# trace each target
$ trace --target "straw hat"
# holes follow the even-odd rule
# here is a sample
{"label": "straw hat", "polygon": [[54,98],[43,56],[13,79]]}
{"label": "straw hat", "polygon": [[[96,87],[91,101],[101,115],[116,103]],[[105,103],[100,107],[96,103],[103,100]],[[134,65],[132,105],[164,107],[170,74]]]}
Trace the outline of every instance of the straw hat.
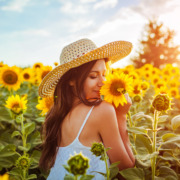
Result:
{"label": "straw hat", "polygon": [[70,69],[81,65],[90,61],[105,58],[109,58],[109,60],[113,63],[123,58],[128,55],[131,51],[132,49],[132,45],[130,42],[124,41],[118,41],[112,42],[98,48],[91,40],[87,39],[81,39],[77,41],[70,44],[63,48],[63,49],[60,56],[60,65],[55,68],[46,75],[43,79],[39,87],[39,96],[44,97],[53,96],[54,91],[57,84],[62,75]]}

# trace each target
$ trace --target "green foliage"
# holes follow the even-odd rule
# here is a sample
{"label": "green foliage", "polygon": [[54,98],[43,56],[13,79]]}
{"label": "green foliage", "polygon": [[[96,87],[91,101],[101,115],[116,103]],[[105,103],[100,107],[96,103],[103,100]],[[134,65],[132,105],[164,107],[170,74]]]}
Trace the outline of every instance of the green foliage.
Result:
{"label": "green foliage", "polygon": [[[175,180],[180,179],[180,109],[180,104],[179,100],[174,101],[174,107],[166,112],[163,112],[157,116],[157,127],[153,131],[154,117],[154,110],[151,109],[151,103],[153,99],[153,92],[149,90],[140,102],[133,103],[131,110],[128,116],[128,130],[131,143],[136,159],[136,164],[134,168],[130,168],[125,170],[119,171],[118,166],[119,162],[111,164],[107,171],[109,174],[109,179],[115,179],[118,174],[120,174],[126,179],[137,179],[152,180],[152,161],[155,157],[155,179]],[[8,172],[12,178],[19,180],[28,179],[46,179],[47,175],[38,168],[39,159],[41,154],[41,150],[38,145],[41,145],[40,130],[45,117],[39,115],[40,111],[35,108],[38,102],[37,86],[29,86],[25,82],[17,92],[8,92],[5,88],[1,88],[0,95],[0,169],[1,173]],[[28,105],[27,111],[23,115],[15,116],[6,108],[4,106],[7,97],[13,93],[14,95],[18,93],[21,95],[27,93]],[[105,149],[101,144],[93,148],[95,152],[102,156],[102,160],[107,160],[106,152],[109,148]],[[21,159],[25,154],[28,158],[28,165],[24,170],[22,167],[16,166],[18,159]],[[79,180],[88,180],[93,179],[93,175],[84,175],[79,176]],[[156,144],[155,149],[153,149],[153,132],[156,132]],[[65,179],[74,179],[76,178],[71,174],[65,176]],[[100,173],[106,178],[107,178],[107,173]],[[64,167],[69,170],[68,167]]]}

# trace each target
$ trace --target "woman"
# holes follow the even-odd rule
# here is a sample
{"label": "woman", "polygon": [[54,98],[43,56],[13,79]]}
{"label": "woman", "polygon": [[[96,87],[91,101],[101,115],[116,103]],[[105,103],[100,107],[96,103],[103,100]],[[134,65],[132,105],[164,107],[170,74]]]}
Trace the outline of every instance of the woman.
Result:
{"label": "woman", "polygon": [[106,68],[106,62],[110,61],[113,63],[129,54],[132,47],[131,43],[123,41],[118,41],[107,44],[99,48],[89,39],[82,39],[65,47],[62,51],[60,58],[61,65],[52,70],[43,80],[39,88],[39,94],[41,97],[54,96],[54,105],[48,113],[45,120],[44,127],[44,138],[43,149],[39,164],[41,168],[46,170],[51,169],[48,179],[51,180],[62,179],[68,173],[62,165],[65,165],[70,156],[72,154],[81,152],[90,159],[90,167],[86,173],[95,175],[95,179],[104,179],[102,175],[92,172],[95,171],[106,172],[105,163],[91,153],[90,148],[93,142],[102,142],[105,147],[112,147],[107,153],[109,158],[109,163],[120,161],[119,168],[120,170],[134,166],[135,160],[131,150],[128,136],[126,128],[126,115],[131,105],[131,101],[127,93],[126,96],[128,104],[116,108],[112,105],[101,100],[100,97],[99,91],[105,79]]}

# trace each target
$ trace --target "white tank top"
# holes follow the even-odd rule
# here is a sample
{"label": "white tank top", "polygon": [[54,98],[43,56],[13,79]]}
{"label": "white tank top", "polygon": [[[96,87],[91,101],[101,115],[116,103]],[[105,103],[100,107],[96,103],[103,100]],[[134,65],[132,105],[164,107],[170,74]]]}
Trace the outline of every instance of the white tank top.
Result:
{"label": "white tank top", "polygon": [[[101,174],[91,171],[96,171],[104,173],[106,173],[106,169],[105,162],[101,160],[100,161],[100,157],[95,157],[97,156],[93,155],[91,151],[90,152],[91,147],[84,146],[79,140],[79,137],[84,126],[90,115],[92,111],[94,106],[93,106],[88,113],[79,131],[77,136],[73,142],[67,146],[63,147],[58,147],[58,151],[55,162],[54,166],[51,168],[50,173],[47,179],[48,180],[63,180],[65,175],[65,174],[69,174],[69,172],[65,170],[65,168],[61,165],[67,165],[67,162],[71,154],[72,156],[76,153],[74,152],[78,153],[82,152],[83,155],[89,158],[90,162],[89,160],[90,167],[88,169],[86,174],[90,175],[94,175],[96,176],[92,179],[95,180],[104,180],[104,178]],[[108,162],[108,167],[110,164],[108,160]]]}

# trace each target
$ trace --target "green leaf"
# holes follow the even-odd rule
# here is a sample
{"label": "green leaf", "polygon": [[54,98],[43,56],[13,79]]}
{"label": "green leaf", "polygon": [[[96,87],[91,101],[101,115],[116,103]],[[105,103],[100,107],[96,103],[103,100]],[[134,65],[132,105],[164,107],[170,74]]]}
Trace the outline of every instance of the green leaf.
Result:
{"label": "green leaf", "polygon": [[128,129],[127,127],[128,131],[136,134],[147,134],[148,131],[145,129],[141,127],[128,127]]}
{"label": "green leaf", "polygon": [[152,121],[153,118],[151,116],[143,114],[145,113],[143,112],[139,112],[137,113],[132,116],[132,120],[135,122],[136,121],[141,121],[142,119],[146,119],[144,120],[150,119]]}
{"label": "green leaf", "polygon": [[75,180],[75,177],[71,175],[67,175],[67,173],[64,178],[64,180]]}
{"label": "green leaf", "polygon": [[128,168],[130,169],[126,169],[119,172],[126,180],[140,180],[144,179],[145,174],[143,170],[144,169],[138,168]]}
{"label": "green leaf", "polygon": [[39,131],[35,131],[30,137],[29,143],[31,143],[33,145],[38,145],[42,143],[41,137],[40,136],[40,132]]}
{"label": "green leaf", "polygon": [[39,117],[34,120],[38,122],[40,123],[43,123],[45,119],[45,116],[41,117]]}
{"label": "green leaf", "polygon": [[8,144],[10,145],[6,145],[0,152],[0,159],[2,157],[6,157],[11,156],[16,154],[16,150],[15,152],[16,148],[16,146],[14,145]]}
{"label": "green leaf", "polygon": [[1,106],[0,109],[0,121],[4,121],[8,123],[9,121],[11,124],[12,119],[13,120],[10,115],[10,111],[6,108]]}
{"label": "green leaf", "polygon": [[29,122],[31,123],[26,123],[24,126],[26,136],[27,136],[32,133],[35,129],[35,123],[33,122]]}
{"label": "green leaf", "polygon": [[38,164],[39,163],[40,155],[41,157],[41,152],[36,150],[35,149],[32,153],[31,158],[31,162],[34,163]]}
{"label": "green leaf", "polygon": [[33,174],[29,175],[27,179],[37,179],[37,175],[36,174]]}
{"label": "green leaf", "polygon": [[[165,141],[169,141],[179,139],[180,141],[180,136],[178,137],[178,135],[171,133],[166,133],[168,134],[164,134],[162,137],[162,139],[165,143]],[[177,136],[178,138],[176,138]]]}
{"label": "green leaf", "polygon": [[178,177],[175,171],[169,167],[165,166],[161,166],[159,169],[159,175],[160,177],[164,177],[171,176],[174,180],[174,178],[178,179]]}
{"label": "green leaf", "polygon": [[95,172],[100,174],[105,177],[106,177],[106,173],[104,173],[96,171],[92,171],[90,172]]}
{"label": "green leaf", "polygon": [[10,160],[6,157],[2,158],[1,156],[0,161],[0,167],[5,168],[9,168],[13,166],[14,164],[15,163],[11,160]]}
{"label": "green leaf", "polygon": [[22,177],[19,179],[24,179],[22,178],[23,174],[22,176],[22,171],[18,168],[14,167],[16,168],[14,168],[10,171],[8,172],[9,174],[14,176],[17,177]]}
{"label": "green leaf", "polygon": [[169,116],[167,115],[161,115],[163,116],[159,116],[158,119],[158,123],[163,123],[167,121]]}
{"label": "green leaf", "polygon": [[113,163],[109,166],[109,169],[116,167],[120,164],[120,161]]}
{"label": "green leaf", "polygon": [[142,134],[137,134],[136,137],[135,146],[136,144],[137,150],[138,152],[139,150],[138,154],[143,154],[152,153],[152,148],[150,140],[144,135]]}
{"label": "green leaf", "polygon": [[110,179],[114,178],[116,175],[117,177],[117,175],[119,172],[119,168],[118,167],[114,167],[110,169]]}
{"label": "green leaf", "polygon": [[96,176],[92,175],[84,175],[82,176],[81,176],[80,180],[90,180],[94,178]]}
{"label": "green leaf", "polygon": [[142,169],[151,167],[151,164],[150,159],[144,162],[139,158],[137,156],[138,156],[137,154],[136,159],[135,163],[137,168],[144,168]]}
{"label": "green leaf", "polygon": [[26,146],[27,147],[19,146],[18,147],[19,150],[28,152],[30,150],[31,146],[31,144],[29,143],[27,143]]}
{"label": "green leaf", "polygon": [[180,115],[175,116],[173,119],[172,117],[171,123],[172,129],[175,130],[179,127],[180,127]]}
{"label": "green leaf", "polygon": [[21,133],[18,131],[14,131],[11,136],[12,138],[16,136],[20,136],[19,135],[21,136]]}
{"label": "green leaf", "polygon": [[17,115],[15,121],[20,124],[22,121],[23,120],[21,115]]}
{"label": "green leaf", "polygon": [[70,170],[68,165],[63,165],[63,166],[70,174]]}

